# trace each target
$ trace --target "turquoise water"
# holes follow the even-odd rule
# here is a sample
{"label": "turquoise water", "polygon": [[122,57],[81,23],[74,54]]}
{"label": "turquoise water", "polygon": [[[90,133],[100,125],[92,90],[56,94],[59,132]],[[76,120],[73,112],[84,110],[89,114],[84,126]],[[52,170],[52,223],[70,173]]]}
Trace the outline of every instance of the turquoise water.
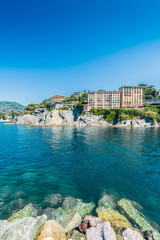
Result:
{"label": "turquoise water", "polygon": [[160,129],[126,128],[83,127],[85,128],[67,127],[34,127],[10,125],[5,125],[1,123],[0,126],[0,219],[8,218],[14,210],[21,208],[30,202],[40,207],[42,202],[50,194],[59,193],[65,196],[71,196],[82,199],[87,202],[93,201],[96,202],[104,191],[112,195],[115,200],[125,197],[135,201],[142,206],[141,211],[153,222],[160,225]]}

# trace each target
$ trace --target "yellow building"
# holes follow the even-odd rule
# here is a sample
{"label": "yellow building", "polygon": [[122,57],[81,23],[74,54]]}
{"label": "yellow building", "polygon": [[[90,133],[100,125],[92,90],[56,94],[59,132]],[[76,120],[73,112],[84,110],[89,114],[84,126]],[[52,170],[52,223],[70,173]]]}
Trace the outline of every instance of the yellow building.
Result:
{"label": "yellow building", "polygon": [[52,103],[58,103],[62,102],[65,98],[65,96],[63,95],[58,95],[58,94],[54,96],[50,98],[49,97],[49,101]]}

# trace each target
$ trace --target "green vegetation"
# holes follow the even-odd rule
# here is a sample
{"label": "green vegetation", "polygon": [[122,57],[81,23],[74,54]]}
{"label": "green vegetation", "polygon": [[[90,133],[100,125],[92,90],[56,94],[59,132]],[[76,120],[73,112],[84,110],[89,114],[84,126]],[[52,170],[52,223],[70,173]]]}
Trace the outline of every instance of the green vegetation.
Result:
{"label": "green vegetation", "polygon": [[0,119],[5,120],[7,119],[7,114],[3,113],[0,113]]}
{"label": "green vegetation", "polygon": [[46,108],[48,110],[52,109],[51,108],[51,104],[49,100],[50,99],[47,99],[43,100],[43,102],[37,107],[42,108]]}
{"label": "green vegetation", "polygon": [[37,105],[32,103],[31,104],[27,104],[29,105],[25,108],[25,111],[30,112],[28,113],[33,114],[35,110],[35,108]]}
{"label": "green vegetation", "polygon": [[23,111],[25,107],[25,106],[22,105],[16,102],[2,101],[0,101],[0,113],[4,113],[8,114],[12,112],[10,111]]}
{"label": "green vegetation", "polygon": [[64,102],[66,102],[73,103],[71,102],[76,101],[83,104],[85,102],[87,102],[88,98],[88,94],[84,89],[84,94],[83,92],[82,96],[77,97],[74,95],[73,94],[69,97],[65,98],[66,99],[62,101]]}
{"label": "green vegetation", "polygon": [[148,86],[147,84],[139,84],[139,86],[143,87],[143,98],[146,99],[155,99],[160,98],[160,95],[159,97],[157,91],[153,85]]}
{"label": "green vegetation", "polygon": [[142,109],[127,109],[123,108],[117,109],[91,109],[89,112],[95,115],[102,115],[107,122],[120,122],[126,120],[131,120],[135,118],[140,119],[147,119],[152,121],[155,122],[155,121],[160,122],[160,106],[153,106],[148,104]]}

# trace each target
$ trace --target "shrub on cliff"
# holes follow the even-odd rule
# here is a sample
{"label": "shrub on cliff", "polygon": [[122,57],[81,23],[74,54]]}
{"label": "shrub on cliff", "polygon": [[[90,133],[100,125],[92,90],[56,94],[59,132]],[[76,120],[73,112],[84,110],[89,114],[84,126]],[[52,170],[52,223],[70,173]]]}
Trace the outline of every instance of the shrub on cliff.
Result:
{"label": "shrub on cliff", "polygon": [[105,121],[109,122],[110,123],[114,122],[116,119],[116,114],[117,116],[116,111],[112,110],[110,114],[106,117]]}

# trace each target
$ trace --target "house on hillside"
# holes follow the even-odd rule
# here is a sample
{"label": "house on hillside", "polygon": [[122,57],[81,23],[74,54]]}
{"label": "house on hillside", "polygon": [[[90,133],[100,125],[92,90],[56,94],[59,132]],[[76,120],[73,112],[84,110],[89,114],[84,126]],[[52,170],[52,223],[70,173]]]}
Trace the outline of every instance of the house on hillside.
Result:
{"label": "house on hillside", "polygon": [[77,98],[82,96],[84,92],[76,91],[75,93],[74,91],[74,96],[77,97]]}
{"label": "house on hillside", "polygon": [[49,101],[53,104],[54,103],[58,103],[62,102],[65,98],[65,97],[66,96],[57,94],[52,97],[48,99],[50,100]]}

